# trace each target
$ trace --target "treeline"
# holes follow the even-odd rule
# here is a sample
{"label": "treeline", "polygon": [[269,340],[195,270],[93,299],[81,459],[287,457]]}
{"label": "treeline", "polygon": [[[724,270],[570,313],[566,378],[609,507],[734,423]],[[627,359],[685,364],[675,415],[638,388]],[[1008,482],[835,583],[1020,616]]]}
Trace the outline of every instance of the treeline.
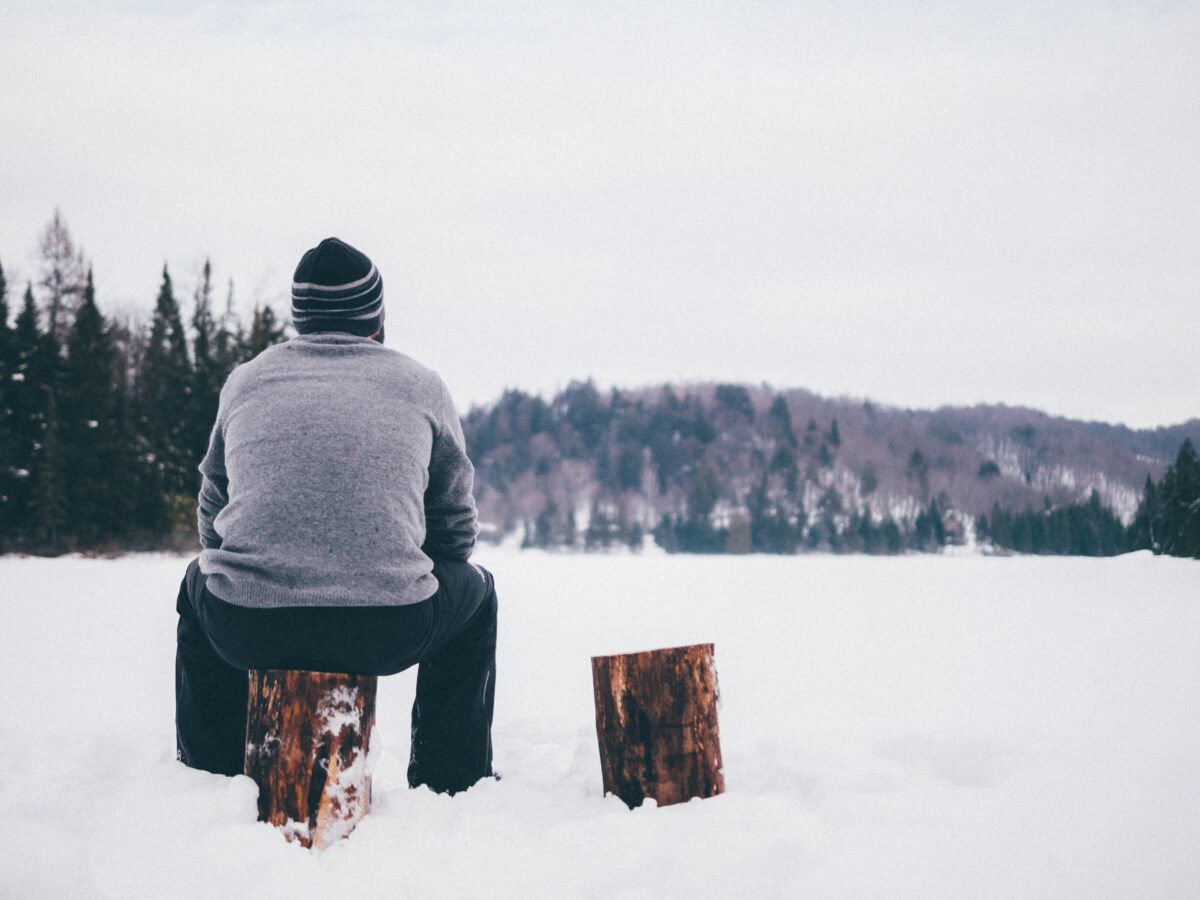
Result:
{"label": "treeline", "polygon": [[[464,422],[469,452],[477,467],[477,495],[484,518],[497,524],[500,535],[519,531],[525,547],[599,549],[624,545],[640,548],[647,535],[669,552],[786,554],[814,550],[884,554],[936,550],[968,539],[971,526],[978,543],[998,549],[1040,554],[1111,555],[1145,546],[1167,553],[1194,546],[1185,536],[1167,540],[1165,534],[1188,534],[1184,509],[1195,502],[1194,454],[1188,441],[1160,485],[1149,480],[1137,521],[1128,529],[1094,490],[1087,502],[1052,502],[1046,494],[1036,508],[1020,509],[994,503],[989,513],[969,517],[947,494],[930,489],[933,468],[943,463],[914,448],[890,463],[890,491],[881,486],[884,463],[843,461],[843,436],[837,417],[819,423],[814,417],[797,428],[785,394],[760,396],[757,405],[745,387],[725,384],[681,395],[671,388],[633,393],[616,390],[601,394],[591,382],[575,382],[548,400],[517,390],[507,391],[495,405],[470,410]],[[977,482],[990,486],[1002,477],[995,461],[978,463]]]}
{"label": "treeline", "polygon": [[[933,550],[962,537],[956,521],[947,521],[944,500],[931,499],[911,517],[875,516],[870,496],[877,486],[870,471],[854,484],[856,504],[850,507],[832,475],[842,439],[837,419],[795,427],[786,398],[777,394],[761,415],[745,386],[717,384],[710,401],[666,388],[655,397],[637,396],[614,390],[604,397],[590,381],[573,383],[549,401],[518,390],[508,390],[494,406],[471,409],[464,421],[468,450],[477,467],[477,489],[483,508],[500,520],[503,531],[523,530],[523,546],[597,549],[624,544],[638,548],[647,534],[668,551],[709,553],[744,552],[793,553],[806,548],[842,552],[898,553],[908,549]],[[591,494],[586,524],[579,524],[576,506],[580,494]],[[926,465],[918,452],[910,462],[918,482]]]}
{"label": "treeline", "polygon": [[976,528],[979,536],[996,546],[1026,553],[1107,556],[1134,550],[1149,549],[1156,553],[1200,559],[1200,462],[1190,439],[1185,439],[1174,462],[1157,483],[1147,475],[1142,497],[1133,521],[1128,528],[1109,510],[1101,506],[1099,495],[1094,490],[1087,504],[1015,513],[995,507],[990,516],[980,518]]}
{"label": "treeline", "polygon": [[[893,425],[869,403],[837,409],[846,416],[795,414],[795,395],[728,384],[683,391],[601,392],[590,382],[574,382],[548,400],[515,389],[493,405],[472,409],[463,420],[482,520],[495,526],[494,538],[519,531],[525,546],[596,549],[654,541],[671,552],[787,554],[811,550],[884,554],[935,550],[975,537],[993,547],[1031,553],[1110,554],[1139,548],[1183,556],[1200,556],[1200,468],[1190,439],[1158,482],[1148,477],[1130,529],[1094,492],[1085,504],[1049,500],[1024,510],[1032,477],[1013,482],[990,457],[980,457],[956,430],[926,439]],[[211,266],[206,263],[191,291],[186,317],[166,267],[149,320],[109,317],[99,311],[91,269],[57,213],[42,234],[38,272],[14,291],[0,265],[0,551],[52,552],[168,546],[176,538],[192,542],[198,462],[205,452],[221,386],[232,368],[284,338],[284,327],[269,306],[256,307],[248,323],[236,315],[231,290],[217,309]],[[1024,492],[974,518],[947,471],[968,471],[974,495],[1012,485]]]}
{"label": "treeline", "polygon": [[41,236],[39,270],[16,303],[0,265],[0,551],[52,552],[165,546],[177,531],[191,536],[199,475],[195,470],[207,447],[221,385],[233,367],[283,338],[285,330],[269,306],[257,308],[247,326],[232,308],[232,285],[223,310],[215,309],[211,267],[207,262],[192,293],[191,315],[186,325],[172,279],[165,265],[152,316],[142,323],[107,317],[99,310],[91,267],[57,212]]}
{"label": "treeline", "polygon": [[1112,511],[1102,506],[1097,492],[1093,491],[1087,504],[1073,504],[1063,507],[1015,512],[994,506],[990,515],[978,517],[977,534],[980,541],[990,542],[993,546],[1032,554],[1099,556],[1115,555],[1132,549],[1128,530]]}

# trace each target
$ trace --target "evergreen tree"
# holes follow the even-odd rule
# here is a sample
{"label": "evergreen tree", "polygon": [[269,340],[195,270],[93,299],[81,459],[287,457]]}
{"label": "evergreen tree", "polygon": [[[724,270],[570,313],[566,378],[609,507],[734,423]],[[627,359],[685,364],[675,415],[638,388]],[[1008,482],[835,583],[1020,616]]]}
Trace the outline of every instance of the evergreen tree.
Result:
{"label": "evergreen tree", "polygon": [[83,546],[93,546],[126,536],[135,518],[131,500],[136,494],[132,483],[134,444],[122,415],[123,371],[111,329],[96,305],[93,277],[89,269],[82,301],[69,334],[60,426],[63,461],[70,477],[65,486],[65,496],[70,515],[70,529]]}
{"label": "evergreen tree", "polygon": [[818,463],[823,468],[830,468],[833,464],[833,456],[828,444],[824,441],[821,442],[818,454]]}
{"label": "evergreen tree", "polygon": [[0,553],[14,536],[12,532],[15,522],[13,506],[16,476],[15,439],[13,432],[12,377],[16,370],[14,335],[10,326],[7,293],[7,282],[2,266],[0,266]]}
{"label": "evergreen tree", "polygon": [[27,285],[23,304],[11,336],[11,363],[6,400],[8,411],[9,462],[12,476],[7,518],[9,535],[8,543],[28,537],[32,526],[34,455],[39,442],[43,402],[38,365],[41,336],[38,325],[38,316],[31,285]]}
{"label": "evergreen tree", "polygon": [[[198,489],[197,459],[191,444],[187,419],[181,412],[190,409],[193,378],[188,353],[186,334],[168,270],[164,265],[163,277],[139,371],[136,392],[139,426],[148,444],[161,480],[162,490],[174,503],[195,495]],[[182,509],[180,519],[185,517]]]}
{"label": "evergreen tree", "polygon": [[916,518],[914,525],[914,531],[913,535],[916,547],[920,551],[927,552],[933,549],[935,541],[933,523],[928,510],[922,509]]}
{"label": "evergreen tree", "polygon": [[[13,462],[13,499],[9,514],[15,536],[20,540],[45,540],[38,509],[39,481],[44,475],[61,481],[61,460],[56,458],[49,467],[42,460],[48,425],[48,400],[59,385],[61,360],[57,344],[51,335],[40,330],[38,313],[31,284],[27,284],[22,309],[17,318],[12,336],[12,355],[15,365],[8,394],[11,450]],[[53,423],[57,443],[57,418]],[[55,484],[47,488],[53,497]]]}
{"label": "evergreen tree", "polygon": [[1159,545],[1156,539],[1156,531],[1160,514],[1157,491],[1157,485],[1147,473],[1143,490],[1143,495],[1130,530],[1129,548],[1134,550],[1147,549],[1158,552]]}
{"label": "evergreen tree", "polygon": [[798,445],[792,422],[788,405],[783,395],[776,395],[767,413],[768,437],[775,441],[777,446],[785,446],[795,449]]}
{"label": "evergreen tree", "polygon": [[760,552],[787,554],[796,552],[800,542],[802,524],[781,505],[782,497],[772,498],[767,476],[763,475],[756,486],[747,494],[746,505],[749,516],[750,542],[753,549]]}
{"label": "evergreen tree", "polygon": [[929,469],[928,463],[919,449],[914,449],[908,461],[905,471],[906,478],[911,481],[916,481],[920,497],[923,501],[928,497],[929,489],[928,473]]}
{"label": "evergreen tree", "polygon": [[641,489],[643,465],[644,461],[642,447],[630,444],[625,444],[620,447],[615,467],[616,490],[621,491],[636,491]]}
{"label": "evergreen tree", "polygon": [[286,325],[279,322],[272,308],[268,304],[261,307],[255,307],[250,331],[245,340],[242,350],[242,360],[252,359],[268,347],[280,342],[285,338]]}
{"label": "evergreen tree", "polygon": [[214,356],[220,381],[222,385],[232,371],[241,360],[241,352],[245,339],[244,328],[234,308],[234,285],[231,278],[228,285],[224,312],[217,321],[214,342]]}
{"label": "evergreen tree", "polygon": [[890,554],[899,554],[903,549],[904,545],[903,536],[899,527],[895,521],[890,516],[885,519],[880,528],[884,550]]}
{"label": "evergreen tree", "polygon": [[216,416],[220,391],[228,372],[223,371],[223,362],[220,358],[219,330],[212,311],[212,295],[211,262],[206,260],[194,297],[194,308],[191,322],[193,334],[193,379],[190,410],[188,418],[190,455],[198,464],[205,454]]}
{"label": "evergreen tree", "polygon": [[[113,515],[126,517],[129,529],[149,539],[151,547],[171,528],[162,488],[162,479],[149,443],[138,428],[138,417],[131,387],[128,357],[119,351],[117,357],[118,368],[114,401],[115,411],[114,430],[118,446],[126,448],[119,458],[122,474],[116,481],[129,487],[123,507],[116,508]],[[114,340],[119,333],[119,329],[113,328]]]}
{"label": "evergreen tree", "polygon": [[935,547],[939,548],[945,545],[946,539],[945,524],[943,514],[936,501],[931,501],[928,507],[927,515],[930,521],[932,532],[932,536]]}
{"label": "evergreen tree", "polygon": [[767,438],[773,442],[774,447],[769,466],[771,472],[782,474],[789,493],[796,491],[799,472],[797,451],[798,441],[793,428],[789,410],[785,398],[781,395],[777,395],[768,410],[766,421]]}
{"label": "evergreen tree", "polygon": [[1200,463],[1190,439],[1185,439],[1179,450],[1174,464],[1168,467],[1159,491],[1159,499],[1161,506],[1162,538],[1162,552],[1173,556],[1200,557]]}
{"label": "evergreen tree", "polygon": [[753,422],[755,417],[755,411],[748,391],[742,385],[726,384],[718,384],[715,389],[715,401],[718,409],[725,410],[747,422]]}

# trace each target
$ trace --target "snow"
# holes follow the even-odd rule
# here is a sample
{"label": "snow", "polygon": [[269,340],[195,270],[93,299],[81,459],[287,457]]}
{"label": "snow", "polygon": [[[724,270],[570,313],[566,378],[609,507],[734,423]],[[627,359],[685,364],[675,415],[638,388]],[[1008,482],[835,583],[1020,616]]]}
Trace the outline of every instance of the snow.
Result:
{"label": "snow", "polygon": [[339,686],[321,698],[317,711],[321,718],[321,733],[338,736],[346,726],[355,731],[361,731],[361,717],[357,705],[358,691],[356,687]]}
{"label": "snow", "polygon": [[[0,803],[9,824],[0,858],[0,897],[294,897],[308,895],[446,897],[1090,897],[1200,896],[1200,563],[1135,554],[1111,559],[950,556],[709,557],[563,554],[488,549],[477,557],[497,575],[501,616],[495,732],[496,764],[504,776],[451,798],[405,787],[413,671],[381,680],[372,761],[375,798],[371,813],[347,840],[321,853],[307,852],[256,820],[256,789],[249,780],[191,771],[173,760],[173,599],[187,560],[159,554],[109,560],[0,558],[0,672],[5,696],[0,728]],[[601,792],[589,656],[709,641],[715,642],[727,794],[674,807],[629,809]]]}

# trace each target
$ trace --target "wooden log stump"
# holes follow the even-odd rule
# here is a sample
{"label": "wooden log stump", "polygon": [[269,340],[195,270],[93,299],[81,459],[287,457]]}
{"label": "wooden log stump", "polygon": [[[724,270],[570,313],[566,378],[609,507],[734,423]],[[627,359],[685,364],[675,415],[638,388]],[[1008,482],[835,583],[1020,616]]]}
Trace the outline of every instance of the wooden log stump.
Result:
{"label": "wooden log stump", "polygon": [[711,797],[724,791],[717,711],[719,694],[711,644],[698,645],[592,658],[596,721],[605,793],[617,794],[631,809],[641,805],[645,798],[653,797],[659,806],[682,802],[694,797]]}
{"label": "wooden log stump", "polygon": [[306,847],[323,848],[348,835],[369,809],[371,786],[366,762],[374,719],[377,677],[287,670],[252,670],[249,674],[249,694],[244,772],[259,785],[259,819],[279,827],[289,841],[296,840]]}

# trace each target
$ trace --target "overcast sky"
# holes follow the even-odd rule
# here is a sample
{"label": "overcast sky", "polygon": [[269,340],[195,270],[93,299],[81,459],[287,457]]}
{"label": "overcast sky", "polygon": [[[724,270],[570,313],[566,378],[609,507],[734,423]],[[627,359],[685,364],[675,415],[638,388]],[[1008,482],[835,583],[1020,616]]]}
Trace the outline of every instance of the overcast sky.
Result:
{"label": "overcast sky", "polygon": [[428,4],[136,3],[80,14],[73,5],[0,3],[0,263],[22,280],[34,271],[36,238],[57,205],[94,266],[102,308],[151,307],[164,260],[186,295],[206,254],[243,301],[284,302],[300,253],[331,234],[371,255],[384,275],[389,343],[440,371],[462,406],[495,398],[506,385],[548,392],[578,377],[630,387],[668,379],[760,381],[917,407],[995,401],[1144,427],[1200,417],[1200,4],[977,3],[812,5],[745,1],[733,3]]}

